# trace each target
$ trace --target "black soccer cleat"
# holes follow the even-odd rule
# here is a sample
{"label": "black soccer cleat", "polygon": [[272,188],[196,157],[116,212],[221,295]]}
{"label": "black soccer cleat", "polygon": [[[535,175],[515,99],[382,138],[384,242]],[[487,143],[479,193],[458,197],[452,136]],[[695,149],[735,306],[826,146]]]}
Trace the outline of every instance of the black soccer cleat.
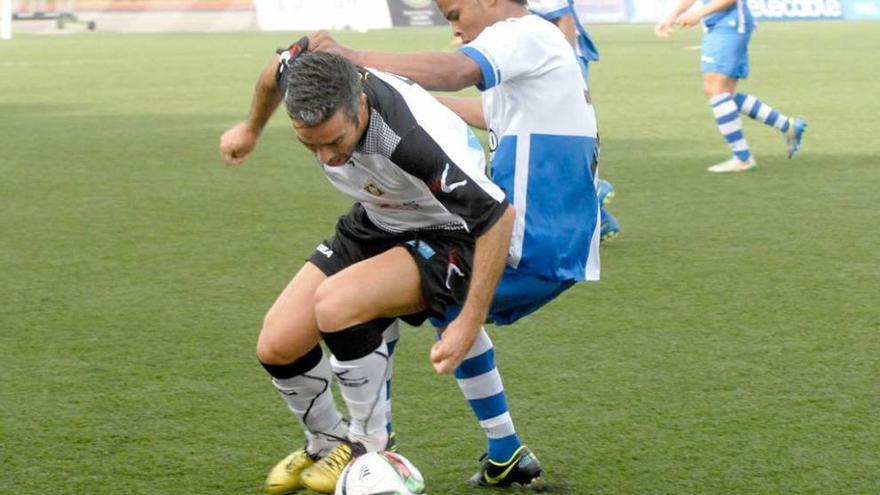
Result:
{"label": "black soccer cleat", "polygon": [[541,477],[543,470],[536,456],[525,446],[521,446],[511,457],[507,462],[499,463],[490,459],[486,453],[480,458],[481,464],[479,471],[470,478],[469,483],[475,486],[500,487],[519,486],[528,486]]}

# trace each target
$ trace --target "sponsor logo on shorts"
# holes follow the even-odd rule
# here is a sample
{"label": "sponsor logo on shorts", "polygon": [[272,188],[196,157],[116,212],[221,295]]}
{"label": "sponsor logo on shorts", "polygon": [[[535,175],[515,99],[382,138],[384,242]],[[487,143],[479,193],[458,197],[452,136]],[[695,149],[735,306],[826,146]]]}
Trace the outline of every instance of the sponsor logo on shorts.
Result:
{"label": "sponsor logo on shorts", "polygon": [[466,276],[459,267],[458,262],[454,255],[450,254],[448,263],[447,268],[447,275],[445,285],[447,289],[452,290],[451,284],[453,275],[463,278]]}
{"label": "sponsor logo on shorts", "polygon": [[409,245],[413,247],[421,254],[423,258],[428,259],[434,256],[435,252],[434,249],[423,240],[412,240],[405,242]]}
{"label": "sponsor logo on shorts", "polygon": [[328,258],[332,257],[333,253],[333,251],[328,247],[322,243],[317,247],[317,251],[318,251],[326,257]]}

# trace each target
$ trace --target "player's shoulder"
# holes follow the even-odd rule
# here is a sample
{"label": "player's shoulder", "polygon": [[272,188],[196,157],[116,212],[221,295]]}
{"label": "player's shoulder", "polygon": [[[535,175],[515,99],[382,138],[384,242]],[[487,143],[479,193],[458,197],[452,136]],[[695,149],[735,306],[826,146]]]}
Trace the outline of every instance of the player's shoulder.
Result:
{"label": "player's shoulder", "polygon": [[496,50],[505,51],[518,51],[532,47],[541,40],[555,35],[558,30],[553,24],[536,15],[528,15],[520,17],[514,17],[499,21],[484,29],[471,44],[475,46],[492,51]]}

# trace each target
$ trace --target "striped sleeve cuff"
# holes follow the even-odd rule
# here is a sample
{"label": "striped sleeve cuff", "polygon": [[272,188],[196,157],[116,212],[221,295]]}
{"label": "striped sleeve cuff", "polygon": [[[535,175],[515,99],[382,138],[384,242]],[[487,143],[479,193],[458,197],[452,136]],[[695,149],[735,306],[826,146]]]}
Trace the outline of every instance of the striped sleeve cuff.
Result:
{"label": "striped sleeve cuff", "polygon": [[477,84],[477,88],[482,91],[489,89],[497,85],[501,82],[500,71],[496,69],[486,56],[482,52],[475,48],[466,46],[459,49],[459,52],[472,59],[478,64],[482,73],[483,79],[482,83]]}

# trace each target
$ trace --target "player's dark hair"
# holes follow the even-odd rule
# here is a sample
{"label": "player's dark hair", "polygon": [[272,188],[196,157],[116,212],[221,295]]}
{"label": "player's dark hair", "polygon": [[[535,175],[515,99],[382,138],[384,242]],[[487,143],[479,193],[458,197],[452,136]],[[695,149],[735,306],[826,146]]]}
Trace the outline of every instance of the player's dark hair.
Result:
{"label": "player's dark hair", "polygon": [[362,90],[362,83],[356,68],[347,59],[334,54],[319,52],[315,53],[307,52],[297,58],[286,72],[285,79],[284,102],[289,116],[294,120],[308,127],[315,127],[327,121],[341,108],[349,119],[357,121],[359,100]]}
{"label": "player's dark hair", "polygon": [[527,5],[528,0],[512,0],[519,4],[524,6],[528,6]]}

